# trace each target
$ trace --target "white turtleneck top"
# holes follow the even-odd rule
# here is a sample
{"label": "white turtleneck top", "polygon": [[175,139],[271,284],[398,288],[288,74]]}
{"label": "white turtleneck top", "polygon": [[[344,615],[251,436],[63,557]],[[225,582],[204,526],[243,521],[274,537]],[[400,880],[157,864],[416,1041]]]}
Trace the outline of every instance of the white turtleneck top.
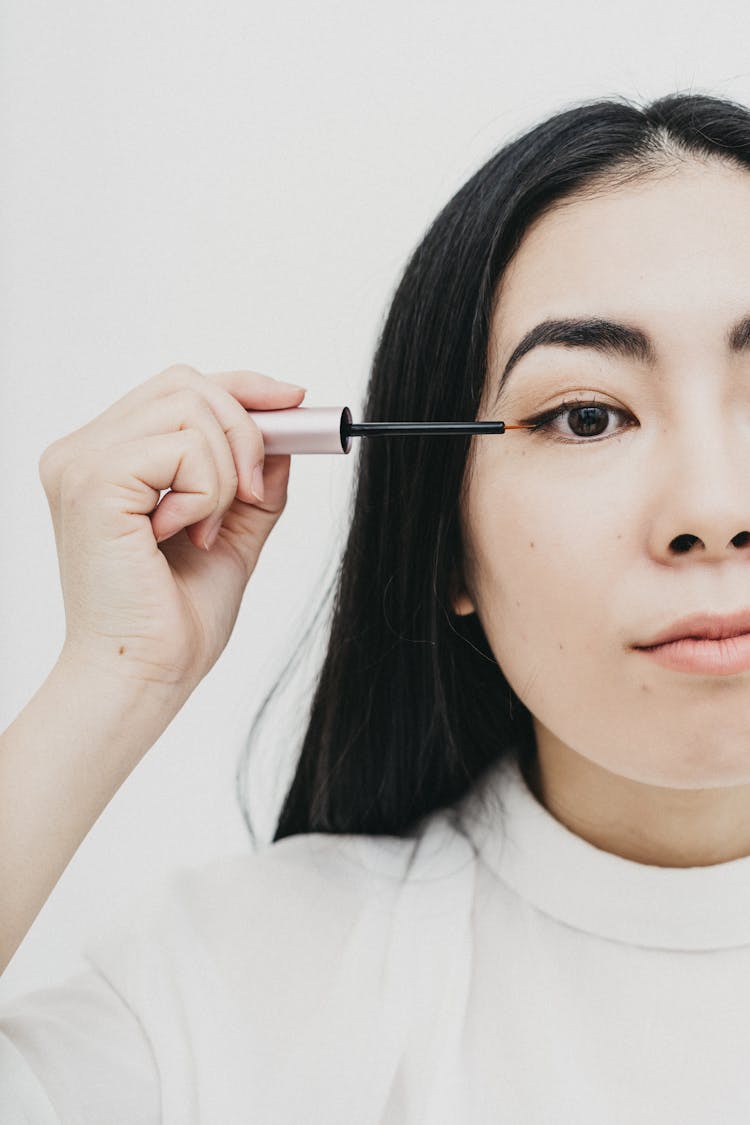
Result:
{"label": "white turtleneck top", "polygon": [[253,854],[224,857],[197,869],[182,869],[144,895],[84,947],[89,970],[58,985],[0,1003],[0,1121],[5,1125],[247,1125],[568,1125],[748,1125],[750,1111],[750,856],[701,869],[646,866],[603,851],[567,830],[534,798],[514,758],[493,766],[461,804],[431,815],[415,838],[317,835],[292,836]]}

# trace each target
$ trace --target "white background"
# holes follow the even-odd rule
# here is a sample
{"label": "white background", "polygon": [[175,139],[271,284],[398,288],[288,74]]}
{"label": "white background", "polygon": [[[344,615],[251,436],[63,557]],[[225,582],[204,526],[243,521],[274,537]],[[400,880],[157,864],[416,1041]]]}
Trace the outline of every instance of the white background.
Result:
{"label": "white background", "polygon": [[[456,0],[303,3],[286,1],[199,3],[3,0],[0,16],[0,727],[5,729],[48,676],[65,634],[53,529],[36,466],[46,445],[88,421],[134,386],[175,362],[206,372],[245,367],[308,386],[305,405],[348,405],[358,419],[378,330],[405,261],[438,210],[473,172],[514,134],[581,100],[622,94],[643,103],[674,90],[710,93],[750,104],[750,17],[743,2],[714,8],[686,3],[469,3]],[[352,455],[293,457],[287,508],[264,549],[225,653],[156,744],[126,781],[79,848],[0,982],[0,998],[59,981],[82,966],[78,951],[88,935],[171,869],[251,847],[234,795],[234,770],[255,709],[290,654],[344,543],[358,438]],[[289,770],[290,734],[280,722],[263,736],[275,743],[279,776]],[[257,814],[269,823],[275,808],[262,794]]]}

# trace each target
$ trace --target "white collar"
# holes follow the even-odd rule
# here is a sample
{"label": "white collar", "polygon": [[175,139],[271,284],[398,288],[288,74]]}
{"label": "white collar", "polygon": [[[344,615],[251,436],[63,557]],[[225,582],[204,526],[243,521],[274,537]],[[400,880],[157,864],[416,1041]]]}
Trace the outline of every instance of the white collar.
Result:
{"label": "white collar", "polygon": [[708,950],[750,945],[750,856],[704,867],[679,868],[645,865],[599,849],[564,826],[537,799],[526,783],[515,753],[490,767],[459,807],[461,821],[487,865],[519,895],[541,911],[572,927],[628,944],[674,950]]}

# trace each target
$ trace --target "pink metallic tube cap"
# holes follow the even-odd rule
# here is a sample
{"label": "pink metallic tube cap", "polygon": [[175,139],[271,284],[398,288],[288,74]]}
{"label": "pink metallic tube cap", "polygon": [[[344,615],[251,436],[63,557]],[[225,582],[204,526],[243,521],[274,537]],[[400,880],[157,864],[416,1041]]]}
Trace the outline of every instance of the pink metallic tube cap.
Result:
{"label": "pink metallic tube cap", "polygon": [[284,409],[247,412],[262,433],[266,454],[333,453],[348,454],[352,446],[352,439],[347,427],[353,422],[349,407],[294,407]]}

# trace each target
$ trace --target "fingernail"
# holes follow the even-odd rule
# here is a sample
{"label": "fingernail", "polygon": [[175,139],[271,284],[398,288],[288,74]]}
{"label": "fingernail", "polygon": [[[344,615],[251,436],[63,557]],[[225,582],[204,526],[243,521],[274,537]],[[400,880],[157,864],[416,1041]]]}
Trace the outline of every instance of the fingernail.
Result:
{"label": "fingernail", "polygon": [[251,487],[254,494],[260,501],[264,501],[263,468],[263,462],[259,462],[253,469]]}

